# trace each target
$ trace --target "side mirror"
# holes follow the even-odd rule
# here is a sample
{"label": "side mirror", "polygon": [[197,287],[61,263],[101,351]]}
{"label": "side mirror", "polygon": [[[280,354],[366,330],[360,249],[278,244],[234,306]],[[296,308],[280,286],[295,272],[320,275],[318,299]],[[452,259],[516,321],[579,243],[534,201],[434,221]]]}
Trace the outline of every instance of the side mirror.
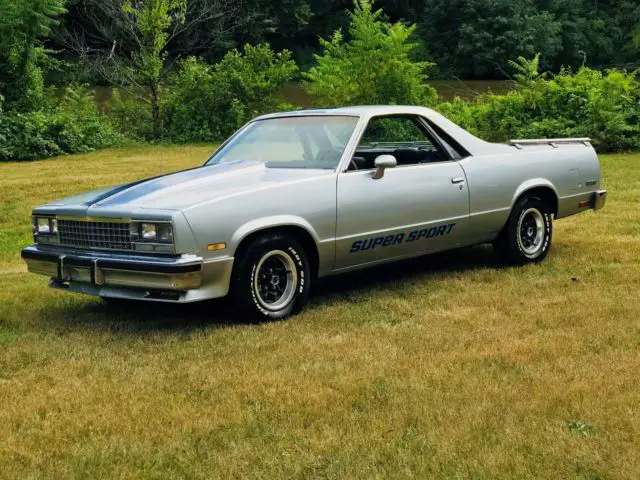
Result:
{"label": "side mirror", "polygon": [[374,179],[381,179],[384,175],[385,169],[389,168],[393,168],[397,166],[397,162],[396,158],[392,155],[380,155],[375,159],[374,164],[376,169],[372,177]]}

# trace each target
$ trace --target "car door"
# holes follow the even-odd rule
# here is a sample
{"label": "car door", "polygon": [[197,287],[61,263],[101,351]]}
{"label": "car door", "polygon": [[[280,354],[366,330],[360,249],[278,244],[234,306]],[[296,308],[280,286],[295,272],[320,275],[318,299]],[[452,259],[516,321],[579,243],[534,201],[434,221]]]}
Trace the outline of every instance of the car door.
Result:
{"label": "car door", "polygon": [[[464,242],[465,227],[469,217],[469,195],[464,171],[431,133],[428,126],[417,117],[408,115],[373,117],[368,124],[347,170],[337,176],[337,212],[335,269],[339,270],[398,257],[409,256],[453,248]],[[385,169],[381,179],[373,179],[375,158],[381,155],[394,155],[397,167]]]}

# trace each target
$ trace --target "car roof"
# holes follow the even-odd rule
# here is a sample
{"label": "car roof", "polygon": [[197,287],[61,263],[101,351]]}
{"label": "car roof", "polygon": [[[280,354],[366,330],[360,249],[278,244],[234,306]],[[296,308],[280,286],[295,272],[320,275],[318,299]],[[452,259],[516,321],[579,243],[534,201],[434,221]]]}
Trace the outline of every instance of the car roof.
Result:
{"label": "car roof", "polygon": [[258,117],[253,121],[277,118],[312,116],[350,116],[357,117],[367,122],[371,117],[383,115],[416,115],[424,117],[438,126],[459,143],[472,155],[477,155],[491,153],[504,153],[510,148],[503,145],[492,144],[476,137],[472,134],[449,120],[438,112],[427,107],[399,105],[366,105],[362,106],[356,106],[298,110],[273,113]]}
{"label": "car roof", "polygon": [[295,116],[306,116],[323,115],[336,116],[340,115],[357,116],[386,115],[384,114],[417,114],[428,115],[432,110],[424,107],[412,106],[390,105],[365,105],[361,106],[338,107],[320,108],[313,108],[273,113],[261,116],[256,119],[257,120]]}

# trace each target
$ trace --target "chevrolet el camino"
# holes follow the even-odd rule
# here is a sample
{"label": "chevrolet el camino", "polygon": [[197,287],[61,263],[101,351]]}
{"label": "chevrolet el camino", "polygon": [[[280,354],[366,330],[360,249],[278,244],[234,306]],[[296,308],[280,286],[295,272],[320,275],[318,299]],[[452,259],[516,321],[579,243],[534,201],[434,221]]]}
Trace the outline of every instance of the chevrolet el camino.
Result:
{"label": "chevrolet el camino", "polygon": [[416,256],[490,242],[501,260],[516,265],[543,261],[551,246],[553,220],[605,206],[606,191],[601,189],[599,162],[589,139],[512,140],[509,144],[492,144],[477,138],[432,110],[420,107],[369,106],[276,113],[255,118],[229,139],[200,167],[55,201],[33,209],[34,244],[21,251],[30,271],[50,277],[51,287],[113,299],[186,303],[230,295],[242,313],[260,319],[281,319],[299,311],[307,300],[312,283],[318,278]]}

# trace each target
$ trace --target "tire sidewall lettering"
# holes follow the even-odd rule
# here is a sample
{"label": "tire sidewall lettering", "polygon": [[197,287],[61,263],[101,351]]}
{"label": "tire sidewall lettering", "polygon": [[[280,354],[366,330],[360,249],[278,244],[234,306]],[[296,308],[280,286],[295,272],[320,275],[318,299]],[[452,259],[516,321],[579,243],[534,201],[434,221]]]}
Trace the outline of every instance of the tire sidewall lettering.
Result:
{"label": "tire sidewall lettering", "polygon": [[[300,256],[294,248],[290,246],[287,250],[293,257],[296,264],[298,268],[298,284],[296,289],[300,295],[304,292],[305,279],[304,278],[304,268],[303,262]],[[292,303],[296,301],[296,298],[292,299]]]}
{"label": "tire sidewall lettering", "polygon": [[254,284],[255,276],[257,272],[257,268],[258,262],[254,262],[252,266],[251,274],[249,278],[250,283],[249,288],[253,302],[256,307],[262,314],[267,315],[270,313],[262,307],[257,298],[255,290],[253,286]]}

